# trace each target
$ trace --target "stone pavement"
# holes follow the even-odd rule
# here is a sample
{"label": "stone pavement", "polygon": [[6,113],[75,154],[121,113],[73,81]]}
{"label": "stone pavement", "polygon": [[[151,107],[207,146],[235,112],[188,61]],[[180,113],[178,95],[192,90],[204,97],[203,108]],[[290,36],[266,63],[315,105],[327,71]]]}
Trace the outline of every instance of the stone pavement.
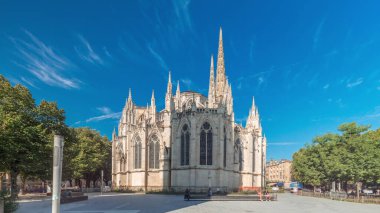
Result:
{"label": "stone pavement", "polygon": [[[188,201],[184,201],[182,196],[175,195],[129,194],[108,193],[102,196],[98,194],[89,194],[89,200],[61,205],[61,213],[134,213],[155,212],[159,213],[164,212],[193,212],[197,213],[206,212],[215,212],[219,213],[230,212],[266,212],[291,213],[298,212],[315,213],[319,212],[326,213],[334,212],[343,213],[369,213],[380,212],[380,205],[370,204],[363,204],[331,200],[327,199],[308,197],[304,197],[291,194],[278,194],[278,201]],[[45,199],[43,200],[27,200],[20,202],[20,207],[17,213],[25,213],[29,212],[40,213],[51,213],[51,200]]]}

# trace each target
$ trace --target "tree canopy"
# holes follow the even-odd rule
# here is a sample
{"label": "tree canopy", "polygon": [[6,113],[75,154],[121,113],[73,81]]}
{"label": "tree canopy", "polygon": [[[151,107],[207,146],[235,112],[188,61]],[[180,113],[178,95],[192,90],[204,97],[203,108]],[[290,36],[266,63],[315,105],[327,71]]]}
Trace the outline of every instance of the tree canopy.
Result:
{"label": "tree canopy", "polygon": [[[65,111],[58,107],[57,103],[43,100],[37,105],[30,92],[27,88],[19,84],[12,86],[6,78],[0,75],[0,171],[10,172],[11,176],[11,188],[14,196],[16,196],[16,179],[17,175],[21,175],[23,182],[30,177],[36,178],[46,181],[51,179],[52,175],[53,143],[54,134],[59,134],[64,136],[65,143],[64,147],[63,168],[63,180],[82,179],[87,179],[87,182],[99,179],[100,175],[100,170],[104,168],[109,173],[111,148],[111,144],[106,137],[101,136],[99,132],[88,128],[69,128],[65,122]],[[108,179],[111,174],[105,174]]]}
{"label": "tree canopy", "polygon": [[380,184],[380,129],[374,130],[370,130],[370,126],[357,125],[356,123],[347,123],[339,126],[338,129],[342,134],[334,134],[330,133],[320,136],[315,137],[312,144],[306,146],[293,154],[292,174],[294,179],[308,185],[315,186],[323,186],[328,187],[330,183],[337,181],[343,183],[361,183],[369,185],[375,185]]}

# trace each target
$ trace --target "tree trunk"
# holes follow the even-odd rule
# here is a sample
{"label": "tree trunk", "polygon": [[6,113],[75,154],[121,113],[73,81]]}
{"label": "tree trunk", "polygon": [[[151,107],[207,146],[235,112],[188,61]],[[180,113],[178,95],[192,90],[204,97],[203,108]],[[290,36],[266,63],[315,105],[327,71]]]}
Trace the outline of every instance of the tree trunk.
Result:
{"label": "tree trunk", "polygon": [[26,194],[26,179],[27,179],[26,175],[22,175],[20,176],[21,182],[21,188],[20,186],[21,193],[22,195]]}
{"label": "tree trunk", "polygon": [[11,192],[11,196],[15,198],[17,198],[18,194],[17,180],[18,172],[17,173],[16,169],[11,169],[10,174],[11,186],[10,188]]}

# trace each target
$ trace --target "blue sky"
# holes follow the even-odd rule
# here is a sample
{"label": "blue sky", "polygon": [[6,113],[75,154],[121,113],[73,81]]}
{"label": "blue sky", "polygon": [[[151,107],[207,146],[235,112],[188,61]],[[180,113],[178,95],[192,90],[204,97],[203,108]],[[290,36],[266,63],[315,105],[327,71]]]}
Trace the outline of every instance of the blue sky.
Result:
{"label": "blue sky", "polygon": [[373,128],[380,128],[380,16],[378,12],[380,2],[375,1],[317,1],[215,1],[73,1],[10,1],[0,0],[0,73],[15,83],[21,83],[29,88],[38,102],[42,100],[56,101],[66,112],[67,122],[71,127],[88,126],[98,130],[109,137],[117,123],[130,87],[135,103],[145,106],[149,101],[154,88],[158,110],[163,108],[168,72],[172,71],[173,82],[180,81],[182,90],[194,90],[207,95],[210,55],[217,54],[219,26],[223,27],[226,72],[232,85],[236,121],[245,123],[253,96],[259,108],[263,127],[268,140],[268,159],[291,158],[292,153],[311,141],[314,136],[329,132],[335,132],[338,124],[355,121],[364,124],[372,124]]}

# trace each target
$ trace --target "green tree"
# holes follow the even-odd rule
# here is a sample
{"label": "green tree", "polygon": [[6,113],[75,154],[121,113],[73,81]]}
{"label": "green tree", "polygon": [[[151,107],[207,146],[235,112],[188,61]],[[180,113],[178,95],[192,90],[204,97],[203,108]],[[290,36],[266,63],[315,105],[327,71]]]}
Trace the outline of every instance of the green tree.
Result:
{"label": "green tree", "polygon": [[90,187],[90,182],[93,181],[94,182],[100,178],[100,170],[104,169],[103,166],[109,156],[109,149],[110,143],[106,137],[102,137],[97,131],[86,128],[77,128],[75,129],[77,136],[77,143],[74,147],[78,150],[78,154],[73,158],[73,164],[75,169],[73,177],[76,179],[80,179],[82,178],[86,179],[86,187]]}

